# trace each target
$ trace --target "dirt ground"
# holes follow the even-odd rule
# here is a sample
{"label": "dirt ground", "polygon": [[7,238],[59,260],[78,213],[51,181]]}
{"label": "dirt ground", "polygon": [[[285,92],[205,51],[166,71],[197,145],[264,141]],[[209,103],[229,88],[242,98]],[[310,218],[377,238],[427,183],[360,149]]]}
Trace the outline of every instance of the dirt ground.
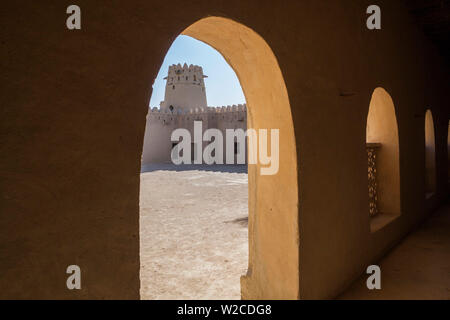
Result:
{"label": "dirt ground", "polygon": [[247,230],[248,204],[248,180],[245,166],[198,166],[151,165],[143,168],[141,175],[140,202],[141,299],[240,299],[240,276],[246,274],[248,257],[248,234]]}

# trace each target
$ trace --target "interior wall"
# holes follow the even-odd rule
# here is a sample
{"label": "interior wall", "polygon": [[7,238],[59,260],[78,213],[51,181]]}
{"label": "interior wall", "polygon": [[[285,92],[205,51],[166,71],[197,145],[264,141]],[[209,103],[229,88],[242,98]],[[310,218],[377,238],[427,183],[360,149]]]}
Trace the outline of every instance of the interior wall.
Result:
{"label": "interior wall", "polygon": [[[298,274],[299,281],[289,286],[264,287],[265,278],[258,279],[244,297],[297,297],[309,299],[334,297],[422,220],[447,197],[445,138],[448,124],[449,79],[448,68],[439,54],[414,23],[401,2],[382,0],[377,3],[382,9],[382,30],[366,29],[366,11],[369,1],[247,1],[144,1],[76,1],[82,10],[82,30],[72,31],[65,28],[67,1],[19,1],[4,3],[0,15],[0,39],[4,50],[0,51],[2,106],[0,110],[0,213],[0,298],[117,299],[139,299],[139,175],[146,116],[151,93],[151,85],[172,41],[191,24],[207,16],[227,17],[246,26],[262,37],[276,58],[288,93],[296,148],[285,144],[281,153],[296,162],[295,171],[289,172],[298,184],[285,183],[274,176],[276,184],[262,191],[273,199],[286,193],[298,193],[298,221],[290,212],[282,223],[298,233],[297,255],[284,257],[290,271],[280,283]],[[399,134],[402,216],[373,234],[369,228],[365,139],[367,111],[373,89],[381,86],[395,98]],[[425,158],[424,115],[426,106],[430,106],[435,120],[437,189],[434,197],[424,200]],[[66,288],[66,267],[71,264],[80,265],[82,272],[82,290],[71,291]],[[255,243],[265,256],[293,247],[292,238],[282,243],[265,238]],[[280,218],[269,213],[271,206],[258,197],[255,207],[263,209],[267,222],[253,225],[268,232],[272,228],[265,223]],[[276,115],[260,113],[260,125],[283,124]],[[257,64],[242,70],[251,70],[255,75],[238,74],[239,78],[267,76]],[[279,269],[269,264],[262,274],[277,280]],[[275,78],[273,86],[284,86]]]}

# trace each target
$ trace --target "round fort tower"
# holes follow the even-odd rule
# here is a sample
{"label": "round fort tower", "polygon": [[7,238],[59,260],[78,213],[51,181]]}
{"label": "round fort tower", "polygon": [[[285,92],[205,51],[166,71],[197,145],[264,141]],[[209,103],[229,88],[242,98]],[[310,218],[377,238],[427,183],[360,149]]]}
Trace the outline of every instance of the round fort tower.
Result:
{"label": "round fort tower", "polygon": [[192,65],[188,66],[186,63],[182,66],[179,64],[169,66],[168,75],[163,79],[166,80],[165,96],[164,101],[160,103],[161,110],[165,110],[174,111],[179,110],[188,111],[195,108],[207,108],[207,103],[205,85],[204,80],[207,76],[203,74],[203,70],[201,66]]}

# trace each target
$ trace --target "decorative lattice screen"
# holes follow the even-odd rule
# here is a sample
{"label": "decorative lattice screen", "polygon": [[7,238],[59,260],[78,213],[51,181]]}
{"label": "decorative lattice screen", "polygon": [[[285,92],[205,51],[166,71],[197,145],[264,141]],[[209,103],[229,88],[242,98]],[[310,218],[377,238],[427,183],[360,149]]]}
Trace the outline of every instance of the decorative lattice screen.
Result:
{"label": "decorative lattice screen", "polygon": [[368,159],[368,181],[369,203],[369,214],[371,217],[376,215],[378,212],[378,206],[377,201],[378,203],[377,186],[377,154],[379,149],[381,145],[377,143],[366,143],[366,147]]}

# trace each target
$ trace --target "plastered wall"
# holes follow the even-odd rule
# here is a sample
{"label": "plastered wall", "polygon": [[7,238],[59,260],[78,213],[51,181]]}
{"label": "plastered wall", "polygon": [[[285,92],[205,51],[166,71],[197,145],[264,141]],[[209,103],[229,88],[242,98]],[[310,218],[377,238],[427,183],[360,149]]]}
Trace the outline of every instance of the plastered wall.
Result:
{"label": "plastered wall", "polygon": [[[66,8],[72,2],[64,1],[11,1],[4,3],[0,15],[1,60],[0,161],[0,298],[78,299],[139,298],[139,174],[147,110],[153,81],[173,40],[190,25],[207,16],[227,17],[241,23],[261,36],[274,54],[280,73],[255,55],[246,58],[261,62],[248,66],[232,58],[233,46],[240,46],[231,37],[227,48],[212,29],[208,34],[192,32],[218,49],[235,69],[243,87],[249,110],[249,126],[281,126],[288,138],[280,141],[280,174],[269,179],[257,175],[257,167],[249,170],[249,187],[262,185],[248,205],[255,210],[250,223],[250,261],[253,273],[243,280],[243,297],[248,298],[332,298],[341,291],[441,203],[448,195],[446,142],[449,114],[448,68],[434,47],[421,33],[400,1],[377,1],[382,9],[382,30],[372,31],[365,28],[367,1],[198,1],[194,3],[183,1],[76,1],[82,10],[82,31],[70,31],[65,28]],[[391,95],[395,105],[399,131],[401,216],[374,234],[369,229],[365,140],[367,114],[372,91],[381,86]],[[429,200],[425,199],[425,155],[424,120],[426,108],[431,108],[435,124],[436,148],[436,192]],[[65,268],[71,264],[80,265],[82,272],[82,291],[67,291]],[[260,104],[265,111],[280,107],[287,117],[273,116],[274,112],[257,112]],[[286,92],[286,100],[274,102],[270,97]],[[286,105],[290,107],[291,129],[288,120]],[[265,202],[264,194],[270,195],[270,203]]]}
{"label": "plastered wall", "polygon": [[[209,129],[218,129],[222,133],[223,141],[223,155],[221,159],[222,163],[226,163],[226,144],[227,140],[226,129],[239,129],[246,130],[247,116],[246,105],[231,106],[200,108],[193,109],[187,112],[182,109],[174,109],[174,111],[164,110],[153,108],[147,115],[147,119],[143,146],[142,163],[144,165],[152,163],[168,163],[172,162],[171,155],[173,143],[171,135],[178,128],[189,130],[192,144],[195,139],[194,132],[194,121],[201,121],[201,138],[203,139],[204,132]],[[231,141],[231,152],[234,154],[234,143]],[[210,142],[204,141],[202,151]],[[236,154],[234,156],[234,163],[238,163]],[[179,137],[174,137],[176,143]]]}

